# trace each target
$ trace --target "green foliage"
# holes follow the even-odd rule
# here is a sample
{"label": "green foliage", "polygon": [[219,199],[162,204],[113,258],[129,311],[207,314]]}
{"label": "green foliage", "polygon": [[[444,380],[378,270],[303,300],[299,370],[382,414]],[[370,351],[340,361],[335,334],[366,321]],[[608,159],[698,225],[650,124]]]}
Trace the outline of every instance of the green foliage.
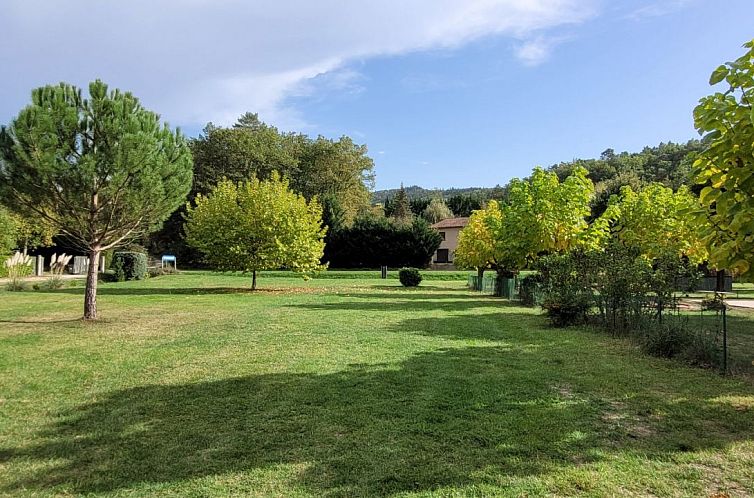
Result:
{"label": "green foliage", "polygon": [[542,254],[563,252],[578,246],[589,245],[587,218],[590,212],[589,206],[593,193],[593,184],[586,176],[586,170],[578,168],[561,183],[556,174],[536,168],[530,178],[525,180],[515,179],[510,182],[506,201],[501,207],[494,201],[490,201],[483,215],[493,243],[492,254],[493,265],[497,270],[518,271],[526,268]]}
{"label": "green foliage", "polygon": [[436,223],[442,220],[454,217],[453,213],[441,198],[434,198],[429,203],[422,213],[422,217],[430,223]]}
{"label": "green foliage", "polygon": [[490,188],[490,191],[486,193],[478,192],[467,194],[459,194],[453,195],[447,198],[446,203],[448,207],[456,217],[469,217],[476,210],[482,209],[488,200],[495,198],[495,190]]}
{"label": "green foliage", "polygon": [[0,255],[8,253],[14,249],[17,248],[18,232],[17,220],[7,209],[0,205]]}
{"label": "green foliage", "polygon": [[720,363],[721,353],[715,335],[703,330],[695,330],[690,324],[687,318],[682,316],[678,317],[671,316],[661,322],[651,322],[644,328],[640,337],[640,344],[644,352],[651,355],[666,358],[679,358],[693,365],[704,367],[713,367]]}
{"label": "green foliage", "polygon": [[[0,195],[17,211],[45,219],[57,231],[63,233],[92,256],[154,230],[184,201],[191,185],[192,165],[190,152],[182,135],[161,124],[158,115],[145,109],[131,93],[108,89],[100,80],[89,84],[89,98],[84,98],[80,89],[66,83],[38,88],[32,92],[32,101],[0,134]],[[89,279],[85,302],[85,318],[96,318],[96,280]]]}
{"label": "green foliage", "polygon": [[374,216],[367,216],[356,219],[352,226],[343,228],[329,234],[324,259],[332,268],[377,268],[387,266],[394,268],[409,267],[425,268],[429,263],[432,256],[442,242],[441,236],[422,218],[415,218],[411,223],[399,222],[389,218]]}
{"label": "green foliage", "polygon": [[271,177],[274,171],[289,179],[291,189],[309,199],[316,197],[322,199],[328,196],[337,197],[347,223],[351,222],[359,211],[369,204],[369,190],[374,180],[372,159],[368,157],[366,146],[356,144],[347,136],[334,141],[323,137],[311,138],[302,134],[282,133],[275,128],[260,121],[256,114],[246,113],[233,128],[217,127],[211,124],[206,127],[203,134],[191,143],[195,164],[195,179],[193,193],[207,195],[223,178],[235,183],[249,180],[253,177],[263,180]]}
{"label": "green foliage", "polygon": [[410,201],[402,184],[401,187],[392,202],[392,209],[389,215],[386,211],[386,215],[389,216],[400,222],[410,222],[414,216],[410,205]]}
{"label": "green foliage", "polygon": [[148,268],[148,274],[149,278],[154,278],[166,275],[174,275],[180,273],[173,266],[167,266],[169,267],[164,267]]}
{"label": "green foliage", "polygon": [[156,114],[143,108],[132,94],[115,90],[110,92],[104,83],[97,81],[89,85],[90,98],[86,99],[78,88],[65,84],[39,88],[33,91],[32,102],[0,134],[0,152],[2,159],[0,170],[3,193],[9,201],[22,210],[41,216],[85,248],[103,250],[155,228],[184,200],[191,182],[191,156],[182,136],[161,125]]}
{"label": "green foliage", "polygon": [[701,209],[695,210],[694,215],[703,241],[708,248],[710,261],[716,268],[736,271],[748,279],[754,276],[754,174],[754,60],[754,39],[743,46],[747,49],[745,54],[734,61],[720,66],[714,71],[710,79],[710,85],[716,85],[724,82],[726,89],[701,99],[694,111],[694,123],[700,134],[705,134],[704,139],[706,146],[694,163],[695,182],[703,186],[700,195]]}
{"label": "green foliage", "polygon": [[458,243],[454,256],[454,263],[458,268],[467,269],[483,269],[495,267],[504,260],[504,256],[496,251],[504,250],[504,245],[498,240],[494,239],[490,227],[497,223],[502,214],[498,203],[492,200],[485,209],[475,211],[471,214],[468,224],[459,232]]}
{"label": "green foliage", "polygon": [[580,324],[586,322],[588,314],[594,305],[594,298],[592,289],[588,282],[588,276],[586,272],[588,265],[588,258],[583,252],[575,251],[564,254],[544,256],[537,263],[537,267],[540,273],[542,296],[542,307],[554,326],[560,327]]}
{"label": "green foliage", "polygon": [[646,147],[640,152],[633,153],[627,152],[617,153],[611,149],[604,151],[598,159],[577,159],[573,161],[560,163],[549,167],[562,181],[580,166],[588,170],[588,178],[594,182],[596,194],[592,204],[592,217],[596,218],[602,214],[607,207],[610,196],[619,193],[621,186],[631,186],[634,192],[651,183],[660,183],[675,190],[691,181],[691,166],[696,155],[704,146],[700,140],[692,140],[684,144],[662,143],[654,147]]}
{"label": "green foliage", "polygon": [[254,178],[247,182],[235,184],[230,181],[222,181],[208,196],[198,195],[194,207],[187,206],[187,221],[185,229],[188,243],[202,252],[208,263],[218,270],[252,272],[254,278],[252,286],[256,286],[256,272],[267,269],[287,268],[306,276],[323,268],[320,262],[323,254],[325,229],[322,225],[322,210],[316,199],[307,202],[303,196],[290,190],[288,181],[273,173],[268,181]]}
{"label": "green foliage", "polygon": [[147,256],[143,252],[125,251],[118,251],[113,254],[111,266],[114,273],[114,279],[118,282],[143,279],[148,276],[147,267]]}
{"label": "green foliage", "polygon": [[422,280],[422,276],[417,268],[402,268],[399,272],[399,280],[401,284],[405,287],[416,287],[420,284]]}
{"label": "green foliage", "polygon": [[637,192],[628,186],[622,188],[619,195],[612,198],[608,208],[603,216],[610,219],[612,235],[626,246],[635,248],[640,254],[649,259],[684,256],[697,263],[704,261],[707,257],[707,252],[697,235],[698,225],[689,217],[689,213],[698,205],[698,201],[684,185],[676,191],[657,183],[651,183]]}

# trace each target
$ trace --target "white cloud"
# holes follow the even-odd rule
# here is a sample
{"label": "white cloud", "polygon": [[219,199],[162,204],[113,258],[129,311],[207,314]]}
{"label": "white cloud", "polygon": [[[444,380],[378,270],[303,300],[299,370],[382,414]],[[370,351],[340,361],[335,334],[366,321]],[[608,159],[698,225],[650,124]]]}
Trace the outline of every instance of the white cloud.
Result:
{"label": "white cloud", "polygon": [[311,95],[324,88],[356,93],[363,87],[358,72],[348,68],[349,64],[375,56],[388,56],[430,49],[457,47],[484,36],[505,35],[521,41],[516,53],[526,64],[543,61],[552,45],[547,33],[556,27],[582,22],[595,15],[595,0],[380,0],[259,1],[241,0],[133,0],[126,2],[106,2],[99,0],[4,0],[0,6],[0,30],[11,43],[0,44],[0,63],[6,76],[0,82],[4,98],[0,106],[0,120],[7,121],[28,101],[29,88],[63,80],[81,85],[98,77],[116,86],[130,90],[172,122],[199,126],[209,120],[226,125],[247,110],[259,112],[262,118],[287,129],[305,125],[302,117],[285,100],[292,96]]}
{"label": "white cloud", "polygon": [[539,65],[548,59],[554,46],[562,40],[553,38],[549,38],[542,36],[537,37],[520,43],[516,48],[516,56],[525,64],[531,66]]}
{"label": "white cloud", "polygon": [[658,1],[653,1],[630,12],[626,17],[637,21],[649,18],[659,17],[671,14],[680,10],[687,6],[692,0],[660,0]]}

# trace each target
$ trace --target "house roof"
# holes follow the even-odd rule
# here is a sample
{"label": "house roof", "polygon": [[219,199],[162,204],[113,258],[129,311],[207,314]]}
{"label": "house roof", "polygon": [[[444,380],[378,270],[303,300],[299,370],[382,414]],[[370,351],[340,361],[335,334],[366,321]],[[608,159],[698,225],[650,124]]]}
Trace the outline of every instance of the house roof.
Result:
{"label": "house roof", "polygon": [[468,223],[469,219],[468,217],[460,217],[456,218],[450,218],[442,220],[430,226],[435,229],[454,228],[461,228],[465,227]]}

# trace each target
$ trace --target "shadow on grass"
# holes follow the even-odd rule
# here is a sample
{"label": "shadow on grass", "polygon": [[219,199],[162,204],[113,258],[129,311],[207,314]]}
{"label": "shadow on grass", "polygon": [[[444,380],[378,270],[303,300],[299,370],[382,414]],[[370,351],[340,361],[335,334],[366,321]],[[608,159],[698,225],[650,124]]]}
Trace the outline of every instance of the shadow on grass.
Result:
{"label": "shadow on grass", "polygon": [[440,286],[439,290],[418,291],[411,291],[393,294],[384,292],[340,292],[336,295],[340,298],[347,298],[347,301],[296,304],[288,305],[300,309],[328,311],[356,311],[365,312],[404,311],[408,313],[420,311],[442,310],[448,312],[458,312],[482,308],[509,309],[522,309],[519,303],[486,295],[473,294],[465,290],[454,291]]}
{"label": "shadow on grass", "polygon": [[[269,470],[281,464],[298,464],[303,470],[294,474],[302,487],[320,495],[377,495],[498,482],[506,476],[533,476],[597,460],[607,452],[635,452],[667,459],[669,453],[688,450],[677,445],[677,440],[693,440],[696,448],[720,448],[735,440],[752,438],[751,415],[699,400],[687,400],[681,408],[692,417],[668,423],[662,430],[639,432],[639,437],[613,430],[604,420],[604,412],[611,409],[608,401],[577,396],[557,388],[563,381],[557,371],[535,372],[528,367],[531,354],[502,347],[479,347],[420,354],[394,367],[354,366],[346,371],[323,375],[290,373],[268,374],[180,385],[149,385],[110,392],[97,401],[58,415],[58,421],[36,437],[37,444],[0,450],[0,460],[8,464],[20,459],[31,470],[0,488],[6,492],[43,490],[56,485],[74,493],[110,492],[145,483],[167,483],[237,471]],[[658,410],[676,410],[667,399],[658,399]],[[707,436],[725,419],[725,435]]]}
{"label": "shadow on grass", "polygon": [[12,320],[0,319],[0,323],[26,324],[54,324],[67,323],[82,322],[83,320],[81,317],[76,319],[71,319],[49,320],[32,320],[24,319]]}
{"label": "shadow on grass", "polygon": [[[289,293],[316,292],[321,291],[317,288],[311,287],[282,287],[278,288],[270,287],[261,287],[255,290],[249,288],[237,287],[134,287],[130,286],[126,287],[122,287],[110,284],[108,285],[98,286],[97,296],[108,295],[120,296],[141,295],[202,295],[225,294],[247,294],[251,295],[260,294],[276,294]],[[43,290],[37,292],[44,293],[56,293],[80,295],[84,293],[84,287],[79,288],[75,288],[52,290]]]}

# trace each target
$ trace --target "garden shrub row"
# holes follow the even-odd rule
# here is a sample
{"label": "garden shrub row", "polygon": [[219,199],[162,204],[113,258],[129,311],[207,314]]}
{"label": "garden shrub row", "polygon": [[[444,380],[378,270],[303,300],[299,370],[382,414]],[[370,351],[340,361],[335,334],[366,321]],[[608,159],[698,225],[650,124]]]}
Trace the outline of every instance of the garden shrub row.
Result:
{"label": "garden shrub row", "polygon": [[543,257],[538,264],[543,309],[554,326],[564,326],[580,324],[591,324],[602,330],[634,338],[646,353],[656,356],[679,359],[699,366],[717,366],[722,356],[716,332],[695,328],[687,317],[678,313],[674,295],[679,281],[692,285],[699,277],[695,268],[683,259],[672,257],[659,258],[652,261],[642,257],[635,251],[616,243],[601,252],[574,251],[570,253]]}

